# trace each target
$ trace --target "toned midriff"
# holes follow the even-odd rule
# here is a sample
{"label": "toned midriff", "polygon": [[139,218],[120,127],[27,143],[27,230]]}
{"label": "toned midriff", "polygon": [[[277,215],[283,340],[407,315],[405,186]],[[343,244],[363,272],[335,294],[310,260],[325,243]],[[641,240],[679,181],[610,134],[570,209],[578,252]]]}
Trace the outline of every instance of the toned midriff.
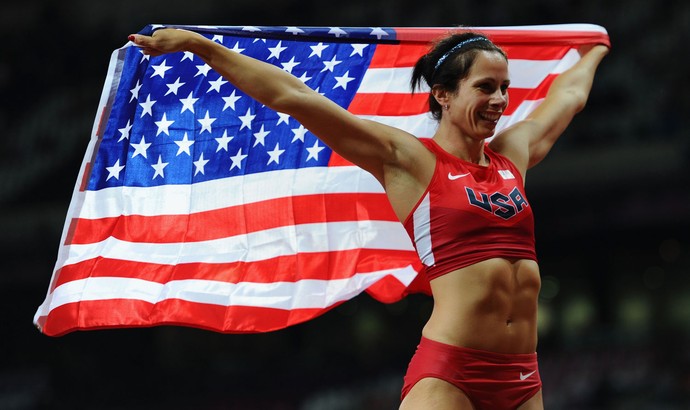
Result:
{"label": "toned midriff", "polygon": [[423,330],[424,337],[448,344],[501,353],[532,353],[536,351],[537,341],[537,307],[540,284],[539,267],[535,261],[526,259],[512,260],[500,258],[493,258],[450,272],[431,281],[431,286],[434,297],[434,307],[430,318]]}

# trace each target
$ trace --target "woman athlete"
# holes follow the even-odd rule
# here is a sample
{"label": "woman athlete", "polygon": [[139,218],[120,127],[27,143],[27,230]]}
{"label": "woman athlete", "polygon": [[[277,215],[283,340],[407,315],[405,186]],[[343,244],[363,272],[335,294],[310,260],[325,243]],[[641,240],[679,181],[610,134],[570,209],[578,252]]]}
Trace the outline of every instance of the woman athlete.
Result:
{"label": "woman athlete", "polygon": [[494,135],[496,126],[508,103],[509,72],[506,54],[485,36],[470,32],[452,35],[439,42],[416,63],[411,84],[418,86],[424,81],[430,87],[429,110],[440,123],[433,139],[421,140],[400,129],[354,116],[280,68],[235,52],[194,32],[163,28],[148,36],[134,34],[128,38],[150,56],[186,50],[194,53],[232,84],[264,105],[292,116],[341,156],[372,174],[383,186],[394,211],[411,236],[429,278],[434,301],[432,315],[422,330],[422,339],[406,373],[400,409],[543,409],[541,383],[537,366],[537,303],[541,280],[534,250],[534,227],[531,207],[524,194],[525,171],[541,161],[588,98],[596,69],[609,49],[601,44],[582,51],[579,62],[556,78],[543,102],[524,120]]}

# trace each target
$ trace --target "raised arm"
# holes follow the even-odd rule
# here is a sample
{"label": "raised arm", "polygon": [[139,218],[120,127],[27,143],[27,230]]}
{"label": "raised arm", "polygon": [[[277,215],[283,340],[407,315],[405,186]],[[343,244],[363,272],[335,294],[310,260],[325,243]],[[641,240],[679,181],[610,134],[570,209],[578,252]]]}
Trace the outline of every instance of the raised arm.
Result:
{"label": "raised arm", "polygon": [[162,29],[154,32],[152,36],[130,35],[129,39],[143,49],[144,53],[155,55],[187,50],[198,56],[233,85],[261,103],[279,112],[289,114],[318,137],[338,154],[371,173],[381,182],[385,183],[384,170],[387,165],[405,168],[413,163],[411,155],[419,142],[414,137],[400,130],[371,121],[360,119],[310,88],[291,74],[275,66],[235,52],[194,32],[174,29]]}
{"label": "raised arm", "polygon": [[575,115],[583,109],[588,99],[597,67],[609,50],[605,45],[597,45],[585,51],[581,59],[572,67],[557,77],[552,84],[543,102],[524,120],[503,131],[492,140],[491,144],[492,148],[508,156],[523,172],[537,164],[545,157],[559,137],[570,123]]}

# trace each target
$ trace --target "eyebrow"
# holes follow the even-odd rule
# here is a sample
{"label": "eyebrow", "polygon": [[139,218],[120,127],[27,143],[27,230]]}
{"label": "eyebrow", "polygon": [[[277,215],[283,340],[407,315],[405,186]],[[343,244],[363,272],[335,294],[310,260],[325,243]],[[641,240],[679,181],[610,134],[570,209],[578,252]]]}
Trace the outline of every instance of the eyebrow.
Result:
{"label": "eyebrow", "polygon": [[[496,82],[494,78],[492,77],[481,77],[474,81],[475,83],[480,82],[487,82],[485,81],[492,82]],[[511,82],[511,81],[509,78],[499,82],[502,84],[506,84],[507,82],[508,86]]]}

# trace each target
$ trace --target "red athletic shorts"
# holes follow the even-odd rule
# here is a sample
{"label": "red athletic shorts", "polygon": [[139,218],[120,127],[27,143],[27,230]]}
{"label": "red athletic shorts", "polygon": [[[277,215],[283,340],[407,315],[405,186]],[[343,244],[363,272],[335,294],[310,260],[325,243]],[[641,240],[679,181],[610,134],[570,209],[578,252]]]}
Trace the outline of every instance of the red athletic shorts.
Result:
{"label": "red athletic shorts", "polygon": [[496,410],[515,409],[539,392],[542,385],[539,374],[536,353],[526,354],[504,354],[472,349],[445,344],[422,337],[415,354],[411,360],[405,377],[401,398],[405,397],[416,383],[423,378],[432,377],[446,381],[454,385],[466,394],[477,410],[489,409]]}

